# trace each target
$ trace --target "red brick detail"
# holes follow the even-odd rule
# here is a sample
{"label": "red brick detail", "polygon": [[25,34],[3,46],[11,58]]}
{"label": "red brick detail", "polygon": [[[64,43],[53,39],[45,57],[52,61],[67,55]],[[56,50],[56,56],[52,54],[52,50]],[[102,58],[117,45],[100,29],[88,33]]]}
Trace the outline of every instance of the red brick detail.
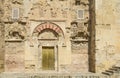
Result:
{"label": "red brick detail", "polygon": [[62,32],[61,31],[61,29],[57,26],[56,25],[47,23],[48,24],[43,24],[38,26],[35,30],[37,32],[41,32],[43,30],[48,28],[53,30],[58,33]]}

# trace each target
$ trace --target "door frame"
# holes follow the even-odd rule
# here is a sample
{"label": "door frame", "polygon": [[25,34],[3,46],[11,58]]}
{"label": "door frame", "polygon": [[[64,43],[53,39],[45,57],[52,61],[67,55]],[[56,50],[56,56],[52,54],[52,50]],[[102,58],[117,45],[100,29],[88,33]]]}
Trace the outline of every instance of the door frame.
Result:
{"label": "door frame", "polygon": [[[49,71],[53,72],[54,71],[58,71],[58,49],[57,45],[41,45],[43,46],[39,46],[38,57],[38,63],[39,71],[45,72]],[[55,65],[55,70],[43,70],[42,67],[42,47],[53,47],[54,48],[55,58],[55,64],[54,67]]]}

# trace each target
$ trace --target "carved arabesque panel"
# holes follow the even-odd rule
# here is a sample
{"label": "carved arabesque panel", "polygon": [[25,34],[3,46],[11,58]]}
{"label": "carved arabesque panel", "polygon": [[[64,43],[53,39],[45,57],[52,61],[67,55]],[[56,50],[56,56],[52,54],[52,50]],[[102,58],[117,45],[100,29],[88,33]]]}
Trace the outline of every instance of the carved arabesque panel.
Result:
{"label": "carved arabesque panel", "polygon": [[71,25],[71,30],[72,32],[71,37],[73,40],[78,39],[83,39],[88,40],[89,34],[88,29],[88,25],[83,23],[76,22],[72,22]]}
{"label": "carved arabesque panel", "polygon": [[75,53],[88,53],[88,45],[89,35],[88,26],[88,22],[84,23],[76,22],[77,21],[71,23],[71,47],[72,45],[71,49],[72,47],[72,52]]}
{"label": "carved arabesque panel", "polygon": [[25,39],[25,35],[26,31],[24,27],[20,24],[17,22],[16,22],[12,24],[7,24],[7,26],[5,28],[5,38],[8,39]]}

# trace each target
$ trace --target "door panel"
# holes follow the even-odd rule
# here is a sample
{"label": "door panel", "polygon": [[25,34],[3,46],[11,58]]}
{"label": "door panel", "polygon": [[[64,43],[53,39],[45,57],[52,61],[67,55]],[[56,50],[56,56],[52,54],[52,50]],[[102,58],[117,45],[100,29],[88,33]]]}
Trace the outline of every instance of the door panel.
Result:
{"label": "door panel", "polygon": [[42,69],[45,70],[54,70],[55,69],[54,65],[55,67],[55,58],[54,51],[54,47],[43,47],[42,50]]}
{"label": "door panel", "polygon": [[48,56],[47,51],[46,49],[43,49],[42,56],[42,67],[45,71],[47,69],[48,65],[48,59],[47,61],[48,57],[47,54]]}

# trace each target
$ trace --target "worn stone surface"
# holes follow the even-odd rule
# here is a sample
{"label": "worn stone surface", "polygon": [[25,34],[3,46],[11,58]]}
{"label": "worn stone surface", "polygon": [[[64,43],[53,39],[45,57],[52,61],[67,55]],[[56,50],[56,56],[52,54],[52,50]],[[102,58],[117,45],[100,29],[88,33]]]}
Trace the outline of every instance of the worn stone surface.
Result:
{"label": "worn stone surface", "polygon": [[[54,72],[82,72],[84,69],[84,72],[88,72],[88,67],[89,69],[88,62],[88,56],[89,34],[88,25],[89,27],[89,1],[87,0],[79,2],[80,1],[72,1],[68,0],[62,1],[58,1],[52,0],[54,1],[46,0],[18,0],[14,0],[8,1],[10,0],[5,0],[5,5],[4,3],[5,8],[4,19],[3,17],[5,24],[5,53],[6,51],[5,58],[5,71],[16,72],[20,72],[24,70],[26,72],[31,72],[35,71],[40,72],[48,72],[44,70],[42,70],[42,47],[54,47],[55,59],[55,68]],[[16,15],[13,15],[15,11]]]}
{"label": "worn stone surface", "polygon": [[119,27],[120,23],[119,18],[120,20],[119,13],[119,5],[120,1],[118,0],[108,0],[110,1],[104,0],[96,0],[96,27],[95,25],[96,29],[96,68],[97,72],[100,72],[105,70],[111,68],[111,66],[115,66],[118,65],[118,66],[120,65],[119,60],[120,60],[119,57],[120,52],[119,47]]}
{"label": "worn stone surface", "polygon": [[0,72],[3,72],[4,70],[4,58],[5,48],[4,35],[4,23],[2,18],[3,18],[4,13],[4,9],[3,5],[4,1],[2,0],[0,0],[0,38],[1,36],[0,41]]}
{"label": "worn stone surface", "polygon": [[5,53],[6,51],[5,56],[5,71],[10,72],[20,72],[24,70],[24,64],[25,66],[24,61],[24,43],[22,42],[6,42],[5,45]]}
{"label": "worn stone surface", "polygon": [[[106,70],[112,67],[113,66],[119,66],[120,64],[120,58],[119,54],[120,49],[119,44],[119,40],[120,36],[119,35],[120,29],[119,25],[120,25],[119,6],[120,2],[119,0],[83,0],[3,0],[5,1],[0,0],[0,38],[0,71],[3,71],[3,67],[5,72],[61,72],[73,72],[86,73],[90,71],[95,72],[101,72]],[[54,56],[55,60],[54,65],[55,70],[43,70],[42,67],[42,61],[43,47],[53,47],[54,49]],[[4,5],[2,4],[4,1]]]}

